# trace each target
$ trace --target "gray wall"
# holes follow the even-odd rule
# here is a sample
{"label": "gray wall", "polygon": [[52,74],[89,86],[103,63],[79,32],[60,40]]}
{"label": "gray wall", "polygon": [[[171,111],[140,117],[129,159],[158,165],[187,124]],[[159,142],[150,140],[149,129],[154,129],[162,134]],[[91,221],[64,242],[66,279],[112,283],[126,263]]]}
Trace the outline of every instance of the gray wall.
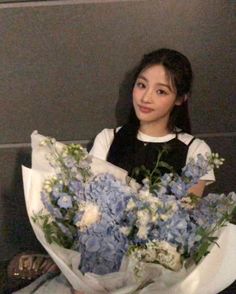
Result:
{"label": "gray wall", "polygon": [[131,70],[144,53],[160,47],[168,47],[176,49],[187,55],[192,62],[195,78],[193,96],[190,102],[193,132],[207,141],[213,149],[226,158],[226,163],[217,174],[218,181],[210,189],[218,192],[235,190],[235,170],[236,162],[235,155],[236,139],[235,119],[236,95],[235,71],[236,65],[236,9],[235,1],[221,0],[159,0],[140,1],[93,1],[86,1],[51,1],[21,4],[0,4],[0,115],[1,119],[0,130],[0,183],[1,187],[0,208],[0,259],[7,259],[18,250],[39,247],[30,228],[25,211],[20,168],[21,163],[30,165],[30,150],[29,145],[31,132],[36,129],[43,134],[52,136],[60,140],[81,140],[85,143],[92,139],[103,127],[113,127],[118,123],[122,123],[127,113],[127,103],[124,99],[125,88],[124,77],[125,73]]}

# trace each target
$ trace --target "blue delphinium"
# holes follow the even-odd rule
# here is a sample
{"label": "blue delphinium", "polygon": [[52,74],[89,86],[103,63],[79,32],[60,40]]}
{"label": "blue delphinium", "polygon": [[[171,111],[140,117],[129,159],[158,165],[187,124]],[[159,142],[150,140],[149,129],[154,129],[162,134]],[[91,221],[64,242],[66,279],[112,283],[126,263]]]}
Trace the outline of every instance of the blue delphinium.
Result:
{"label": "blue delphinium", "polygon": [[192,181],[196,183],[200,177],[201,177],[207,173],[207,172],[213,168],[211,167],[213,166],[209,165],[209,159],[205,158],[203,155],[199,154],[197,156],[197,160],[190,159],[190,160],[182,170],[182,176],[188,177]]}
{"label": "blue delphinium", "polygon": [[77,202],[82,201],[86,200],[85,199],[84,192],[84,184],[81,180],[75,179],[71,179],[68,184],[68,188],[70,192],[74,197],[75,195],[76,201],[79,201]]}
{"label": "blue delphinium", "polygon": [[201,155],[200,153],[197,157],[197,160],[190,159],[190,161],[183,168],[180,176],[176,174],[171,174],[173,173],[163,175],[160,179],[160,189],[155,191],[159,194],[170,194],[175,195],[175,197],[179,199],[186,196],[187,193],[190,188],[197,183],[198,183],[199,179],[208,172],[208,171],[213,168],[209,165],[209,160]]}
{"label": "blue delphinium", "polygon": [[64,209],[72,208],[72,197],[66,193],[61,193],[59,196],[59,198],[57,202],[58,206],[61,208],[66,208]]}
{"label": "blue delphinium", "polygon": [[51,215],[56,218],[63,218],[63,217],[59,208],[58,208],[54,205],[53,205],[48,197],[48,194],[46,192],[42,191],[41,194],[41,200],[44,206]]}

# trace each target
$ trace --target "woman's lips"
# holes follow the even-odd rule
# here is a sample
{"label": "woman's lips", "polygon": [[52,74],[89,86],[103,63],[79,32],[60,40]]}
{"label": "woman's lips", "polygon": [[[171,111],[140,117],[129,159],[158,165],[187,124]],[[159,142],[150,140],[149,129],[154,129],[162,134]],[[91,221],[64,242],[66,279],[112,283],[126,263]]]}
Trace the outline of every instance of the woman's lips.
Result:
{"label": "woman's lips", "polygon": [[137,106],[139,107],[140,112],[145,113],[149,113],[153,111],[153,109],[143,106],[139,106],[141,105]]}

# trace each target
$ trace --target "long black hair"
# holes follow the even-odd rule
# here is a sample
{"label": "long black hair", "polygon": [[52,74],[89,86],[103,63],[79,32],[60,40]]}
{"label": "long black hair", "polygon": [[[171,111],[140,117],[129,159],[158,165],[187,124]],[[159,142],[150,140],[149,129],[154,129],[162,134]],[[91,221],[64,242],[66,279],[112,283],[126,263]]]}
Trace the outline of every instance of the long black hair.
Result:
{"label": "long black hair", "polygon": [[[186,56],[177,51],[171,49],[167,49],[163,48],[152,52],[143,56],[142,60],[136,68],[133,81],[132,89],[140,73],[144,70],[154,65],[162,65],[166,69],[170,76],[172,82],[176,90],[177,96],[177,100],[182,100],[182,104],[175,106],[170,115],[169,125],[168,125],[170,132],[176,127],[181,128],[185,132],[190,133],[191,131],[190,121],[188,111],[188,98],[190,97],[191,93],[193,75],[191,65],[189,61]],[[132,109],[129,120],[131,122],[135,120],[137,124],[137,118],[135,119],[134,109]]]}
{"label": "long black hair", "polygon": [[[170,76],[172,82],[176,90],[177,100],[182,101],[181,105],[175,105],[170,115],[168,125],[169,131],[174,131],[176,127],[181,129],[184,132],[191,133],[191,129],[188,108],[188,99],[191,94],[193,75],[191,65],[186,56],[177,51],[170,49],[163,48],[154,51],[148,54],[145,54],[134,71],[131,87],[132,90],[140,73],[144,70],[154,65],[162,65]],[[132,147],[136,138],[140,123],[136,115],[133,107],[132,107],[128,121],[128,123],[122,127],[115,137],[109,151],[107,160],[115,164],[119,161],[123,154],[129,152],[133,153]]]}

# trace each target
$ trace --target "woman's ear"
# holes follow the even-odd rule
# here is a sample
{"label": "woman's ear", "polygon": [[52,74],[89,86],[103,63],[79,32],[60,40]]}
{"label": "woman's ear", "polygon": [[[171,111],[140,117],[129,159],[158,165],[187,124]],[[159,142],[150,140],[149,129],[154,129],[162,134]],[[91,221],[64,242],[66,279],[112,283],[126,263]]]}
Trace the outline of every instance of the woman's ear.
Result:
{"label": "woman's ear", "polygon": [[188,94],[186,94],[178,98],[177,99],[175,103],[175,105],[179,106],[182,105],[186,100],[187,102],[188,96]]}

